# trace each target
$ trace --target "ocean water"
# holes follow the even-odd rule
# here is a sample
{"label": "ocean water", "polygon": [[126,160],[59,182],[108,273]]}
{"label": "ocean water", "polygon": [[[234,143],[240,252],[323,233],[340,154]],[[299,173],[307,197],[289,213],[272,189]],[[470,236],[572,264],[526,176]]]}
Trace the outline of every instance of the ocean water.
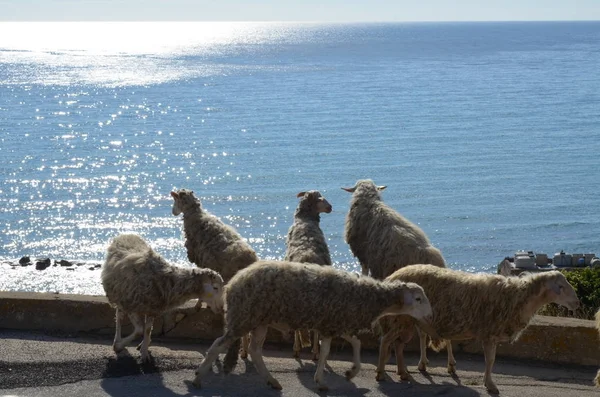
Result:
{"label": "ocean water", "polygon": [[43,271],[7,265],[25,255],[102,263],[109,240],[122,232],[137,232],[170,261],[188,267],[180,217],[171,216],[170,190],[185,187],[195,191],[205,208],[237,228],[263,258],[282,258],[299,191],[318,188],[333,205],[334,212],[322,216],[321,225],[328,239],[335,266],[354,272],[360,270],[342,236],[350,195],[339,188],[353,186],[357,179],[369,178],[386,187],[383,200],[422,228],[453,268],[492,273],[501,259],[521,248],[541,252],[599,252],[600,112],[600,22],[338,24],[246,23],[0,23],[0,290],[103,294],[97,269],[52,267]]}

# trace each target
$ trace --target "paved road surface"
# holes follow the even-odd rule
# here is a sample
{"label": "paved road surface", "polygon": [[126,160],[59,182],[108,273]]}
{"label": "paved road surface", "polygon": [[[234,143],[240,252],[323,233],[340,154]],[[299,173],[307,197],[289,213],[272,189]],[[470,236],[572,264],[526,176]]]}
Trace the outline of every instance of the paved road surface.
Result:
{"label": "paved road surface", "polygon": [[[400,396],[404,397],[421,396],[490,396],[482,385],[483,357],[457,353],[458,375],[452,378],[445,370],[445,354],[430,354],[431,366],[429,373],[423,375],[416,370],[417,354],[408,353],[409,370],[414,378],[412,382],[399,382],[392,362],[387,367],[389,380],[379,383],[374,380],[376,356],[372,351],[363,352],[363,368],[360,374],[349,383],[342,375],[350,365],[350,349],[332,351],[325,376],[330,388],[328,393],[317,393],[313,379],[315,366],[306,353],[301,361],[290,358],[291,346],[287,349],[276,346],[265,346],[265,363],[284,388],[282,392],[273,391],[265,385],[250,362],[240,361],[235,372],[229,375],[211,374],[203,382],[203,389],[195,389],[191,383],[196,367],[209,344],[183,344],[155,340],[151,348],[153,362],[148,365],[139,365],[139,354],[133,346],[117,358],[111,350],[109,339],[54,336],[0,330],[0,396],[53,397],[107,397],[248,396]],[[545,365],[540,363],[498,359],[495,366],[495,380],[502,396],[529,397],[537,396],[600,397],[600,390],[591,386],[596,369],[587,367]]]}

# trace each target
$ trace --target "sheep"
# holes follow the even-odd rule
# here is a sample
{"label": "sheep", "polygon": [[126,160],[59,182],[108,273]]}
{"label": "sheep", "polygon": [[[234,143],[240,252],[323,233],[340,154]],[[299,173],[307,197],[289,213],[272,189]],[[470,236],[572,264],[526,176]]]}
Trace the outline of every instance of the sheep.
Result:
{"label": "sheep", "polygon": [[240,270],[257,261],[258,257],[255,252],[233,227],[225,224],[217,217],[204,210],[199,199],[195,196],[193,190],[181,189],[170,193],[174,201],[172,209],[172,215],[177,216],[183,212],[183,226],[186,240],[185,245],[189,261],[200,267],[209,268],[219,272],[226,283]]}
{"label": "sheep", "polygon": [[[484,384],[490,393],[497,394],[498,390],[492,379],[491,373],[495,358],[497,342],[514,342],[528,325],[532,317],[541,306],[553,302],[565,306],[571,310],[576,310],[580,303],[573,288],[560,271],[552,271],[528,274],[521,277],[508,277],[492,274],[475,274],[427,265],[411,265],[398,270],[386,278],[386,282],[402,281],[416,283],[423,287],[432,304],[433,312],[433,320],[430,331],[421,327],[421,357],[418,366],[419,370],[425,371],[427,363],[425,340],[427,332],[433,338],[430,346],[437,351],[444,345],[440,339],[449,340],[475,339],[482,342],[485,360]],[[385,320],[390,330],[381,340],[377,373],[383,375],[390,342],[397,339],[398,335],[406,332],[406,328],[397,328],[395,324],[406,325],[402,321],[403,315]],[[449,349],[448,362],[448,373],[455,373],[456,362]],[[399,373],[406,370],[400,366],[401,360],[398,369]]]}
{"label": "sheep", "polygon": [[[154,318],[173,308],[178,306],[193,298],[206,302],[215,313],[223,309],[223,279],[218,273],[210,269],[184,268],[170,265],[141,238],[133,234],[122,234],[113,239],[107,250],[106,260],[101,273],[102,284],[109,302],[116,310],[116,329],[113,350],[118,354],[133,340],[143,334],[143,341],[138,347],[141,351],[141,358],[144,363],[149,360],[148,350]],[[134,332],[122,340],[121,335],[121,322],[127,313],[134,327]]]}
{"label": "sheep", "polygon": [[401,267],[412,264],[427,263],[444,267],[445,261],[440,251],[431,244],[426,234],[417,226],[388,206],[382,200],[379,192],[387,186],[376,186],[372,180],[358,180],[353,188],[341,188],[353,194],[345,223],[345,240],[350,247],[353,255],[359,259],[363,276],[368,274],[377,279],[383,279]]}
{"label": "sheep", "polygon": [[196,372],[193,384],[197,387],[201,387],[201,380],[210,369],[213,361],[235,341],[251,331],[250,354],[258,372],[272,388],[281,390],[281,384],[267,371],[261,355],[268,325],[285,332],[294,329],[317,329],[322,338],[320,355],[314,379],[320,390],[328,390],[323,378],[323,369],[329,352],[332,337],[338,335],[349,341],[353,349],[353,366],[345,375],[350,380],[360,371],[360,341],[355,335],[383,316],[405,314],[412,316],[421,321],[428,321],[431,314],[430,304],[421,287],[415,284],[395,281],[385,282],[368,277],[361,277],[329,266],[281,261],[260,261],[237,273],[225,287],[225,321],[224,334],[212,344]]}
{"label": "sheep", "polygon": [[[294,222],[287,233],[286,246],[287,246],[284,260],[293,262],[304,263],[310,263],[328,266],[332,265],[329,249],[324,235],[320,227],[320,213],[331,213],[332,207],[319,191],[313,190],[299,193],[297,195],[300,200],[294,214]],[[293,347],[294,357],[299,357],[299,353],[302,347],[308,347],[311,345],[310,340],[303,335],[307,332],[303,330],[296,330],[295,334]],[[318,332],[313,330],[313,339],[312,346],[313,360],[318,360],[319,350]]]}
{"label": "sheep", "polygon": [[[600,333],[600,309],[599,309],[595,316],[596,323],[596,327]],[[599,370],[594,380],[596,386],[599,387],[600,387],[600,370]]]}
{"label": "sheep", "polygon": [[[185,189],[180,189],[176,191],[172,191],[171,195],[174,200],[172,213],[175,217],[183,212],[183,224],[186,241],[185,245],[189,261],[200,267],[209,268],[219,272],[226,283],[240,270],[257,261],[258,257],[255,252],[233,227],[225,224],[217,217],[202,208],[200,200],[195,196],[193,191]],[[242,357],[246,359],[249,340],[245,337],[242,342]]]}
{"label": "sheep", "polygon": [[[380,191],[384,190],[387,186],[376,186],[372,180],[358,180],[353,188],[341,188],[353,194],[350,205],[350,209],[346,217],[345,230],[345,240],[349,245],[354,256],[358,258],[361,265],[363,275],[371,274],[375,279],[383,279],[391,274],[396,270],[405,266],[420,263],[428,263],[441,267],[445,267],[445,261],[440,251],[432,245],[424,231],[384,203],[381,198]],[[413,334],[408,330],[395,342],[396,361],[400,368],[404,368],[402,352],[405,343],[409,341]],[[380,325],[380,331],[384,334],[388,332],[385,320]],[[409,321],[406,325],[407,329],[413,323]],[[399,373],[402,377],[405,371]]]}

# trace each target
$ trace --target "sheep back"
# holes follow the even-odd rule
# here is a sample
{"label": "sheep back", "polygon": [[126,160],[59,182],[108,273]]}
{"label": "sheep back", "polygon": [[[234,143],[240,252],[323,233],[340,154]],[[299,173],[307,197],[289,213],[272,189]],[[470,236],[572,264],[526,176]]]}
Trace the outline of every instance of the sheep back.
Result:
{"label": "sheep back", "polygon": [[300,262],[305,262],[331,266],[331,261],[330,252],[324,235],[318,223],[319,222],[295,222],[289,229],[287,237],[287,247],[285,257],[285,261]]}
{"label": "sheep back", "polygon": [[239,270],[258,260],[256,253],[234,228],[224,223],[217,217],[204,211],[191,217],[184,216],[184,227],[186,238],[185,246],[187,250],[189,261],[199,266],[209,268],[219,272],[226,282]]}

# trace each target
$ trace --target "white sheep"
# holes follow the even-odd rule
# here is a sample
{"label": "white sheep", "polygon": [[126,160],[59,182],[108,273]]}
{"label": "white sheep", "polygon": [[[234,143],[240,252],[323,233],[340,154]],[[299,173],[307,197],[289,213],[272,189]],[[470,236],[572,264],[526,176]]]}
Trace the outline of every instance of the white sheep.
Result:
{"label": "white sheep", "polygon": [[314,378],[320,390],[327,390],[323,377],[323,370],[333,336],[341,335],[353,346],[353,367],[345,374],[349,380],[360,371],[360,340],[355,336],[359,331],[369,328],[372,323],[383,316],[407,314],[421,321],[428,321],[431,311],[431,307],[421,287],[413,283],[379,281],[369,277],[357,277],[353,274],[327,266],[279,261],[260,261],[237,273],[225,287],[225,328],[223,336],[215,340],[198,369],[193,384],[198,387],[218,355],[226,350],[234,341],[251,331],[250,355],[259,374],[275,389],[281,389],[281,384],[267,371],[261,355],[268,325],[285,332],[291,329],[316,329],[322,337],[320,356]]}
{"label": "white sheep", "polygon": [[[600,309],[599,309],[595,316],[596,323],[596,327],[600,333]],[[596,386],[599,387],[600,387],[600,370],[599,370],[594,380]]]}
{"label": "white sheep", "polygon": [[353,254],[360,262],[363,275],[369,274],[374,278],[383,279],[403,266],[420,263],[427,263],[444,267],[445,261],[440,251],[431,244],[426,234],[417,226],[388,206],[382,200],[379,192],[387,186],[376,186],[372,180],[358,180],[353,188],[341,188],[353,194],[350,204],[350,209],[346,217],[345,228],[345,240],[350,247]]}
{"label": "white sheep", "polygon": [[[354,256],[358,258],[362,268],[362,275],[370,274],[374,278],[383,279],[404,266],[421,263],[428,263],[441,267],[445,267],[445,261],[440,251],[432,245],[424,231],[383,202],[380,192],[387,186],[376,186],[372,180],[358,180],[353,188],[341,188],[352,193],[350,209],[346,217],[345,230],[345,240],[349,245]],[[395,344],[396,361],[399,367],[404,367],[402,351],[406,342],[412,337],[413,326],[398,338]],[[387,333],[386,321],[381,321],[380,328],[383,334]],[[398,372],[401,376],[405,376],[402,372]],[[406,328],[413,323],[409,322]]]}
{"label": "white sheep", "polygon": [[[301,263],[310,263],[327,266],[332,264],[329,250],[326,239],[320,227],[320,213],[331,213],[332,207],[319,191],[312,190],[305,192],[301,192],[296,195],[300,200],[294,214],[294,222],[287,233],[286,246],[285,261]],[[310,339],[303,335],[308,331],[300,330],[295,330],[294,345],[293,344],[294,357],[299,357],[299,353],[302,347],[307,347],[311,345]],[[313,339],[312,346],[313,360],[317,360],[319,353],[319,345],[318,332],[313,329]]]}
{"label": "white sheep", "polygon": [[[426,332],[432,336],[431,347],[438,351],[444,344],[443,340],[460,340],[475,339],[482,342],[486,364],[485,368],[484,383],[489,392],[497,394],[498,390],[492,379],[491,372],[495,359],[497,342],[514,342],[526,327],[537,310],[544,305],[553,302],[565,306],[571,310],[576,310],[580,304],[574,290],[563,274],[557,271],[534,273],[519,277],[507,277],[491,274],[475,274],[427,265],[411,265],[398,270],[386,278],[386,282],[400,281],[416,283],[422,287],[429,298],[433,309],[433,321],[430,329],[424,329],[421,325],[421,357],[418,366],[419,370],[425,371],[428,363],[426,355]],[[381,381],[388,353],[389,343],[410,330],[406,328],[405,316],[384,319],[390,331],[381,339],[377,379]],[[448,350],[448,372],[455,373],[456,362],[450,350]],[[398,373],[405,372],[405,368],[398,366]]]}
{"label": "white sheep", "polygon": [[[149,361],[148,351],[154,318],[173,308],[177,307],[194,297],[206,302],[214,312],[222,310],[223,302],[222,296],[224,283],[220,275],[211,269],[185,268],[170,265],[143,240],[138,235],[124,234],[113,239],[107,250],[106,261],[102,268],[101,279],[109,303],[116,308],[116,329],[113,349],[117,354],[129,343],[143,334],[143,340],[140,346],[142,361]],[[127,313],[135,330],[123,340],[121,337],[121,322]]]}
{"label": "white sheep", "polygon": [[[185,244],[189,261],[203,268],[210,268],[220,273],[226,283],[240,270],[257,261],[258,257],[255,252],[233,227],[225,224],[216,216],[203,209],[200,200],[195,196],[193,190],[181,189],[170,193],[173,199],[172,215],[177,216],[183,212],[183,227],[186,239]],[[247,337],[242,340],[242,357],[246,359],[249,342]]]}

